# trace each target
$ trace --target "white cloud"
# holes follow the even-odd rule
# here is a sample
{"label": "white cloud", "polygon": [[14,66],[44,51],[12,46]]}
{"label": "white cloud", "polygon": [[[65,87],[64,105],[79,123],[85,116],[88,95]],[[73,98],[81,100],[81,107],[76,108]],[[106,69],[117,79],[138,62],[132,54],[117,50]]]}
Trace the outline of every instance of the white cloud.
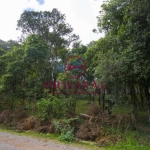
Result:
{"label": "white cloud", "polygon": [[96,28],[97,22],[96,16],[97,16],[100,9],[100,5],[102,4],[102,0],[51,0],[45,0],[45,2],[43,5],[39,5],[39,3],[35,0],[6,0],[1,2],[0,9],[0,16],[1,20],[0,29],[0,39],[5,40],[7,40],[6,41],[10,39],[17,40],[17,37],[20,36],[20,32],[16,31],[17,24],[17,20],[19,19],[22,12],[27,8],[33,8],[33,9],[38,11],[40,10],[44,11],[45,10],[50,11],[54,8],[56,8],[64,14],[66,15],[66,20],[74,29],[74,33],[79,35],[81,40],[82,40],[83,44],[88,44],[91,40],[96,40],[102,36],[102,34],[94,34],[92,31],[93,28]]}

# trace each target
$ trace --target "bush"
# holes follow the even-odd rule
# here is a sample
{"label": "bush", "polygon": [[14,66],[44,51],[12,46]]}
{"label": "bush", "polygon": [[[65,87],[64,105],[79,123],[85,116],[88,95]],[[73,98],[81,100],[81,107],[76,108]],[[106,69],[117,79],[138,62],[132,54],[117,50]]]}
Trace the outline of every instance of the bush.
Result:
{"label": "bush", "polygon": [[70,142],[74,141],[74,129],[69,126],[70,127],[66,129],[68,130],[64,129],[63,129],[59,138],[61,141],[65,141]]}
{"label": "bush", "polygon": [[62,96],[62,98],[57,98],[57,97],[50,94],[49,94],[47,98],[42,98],[38,103],[37,101],[37,106],[38,106],[40,111],[39,114],[40,119],[44,121],[44,120],[49,119],[50,116],[53,117],[59,118],[64,116],[66,111],[66,104]]}
{"label": "bush", "polygon": [[54,124],[56,128],[56,132],[57,131],[62,134],[59,136],[59,140],[63,141],[72,142],[74,139],[74,129],[70,124],[70,122],[73,120],[70,119],[66,119],[68,120],[63,120],[65,121],[60,123],[59,121],[54,121]]}

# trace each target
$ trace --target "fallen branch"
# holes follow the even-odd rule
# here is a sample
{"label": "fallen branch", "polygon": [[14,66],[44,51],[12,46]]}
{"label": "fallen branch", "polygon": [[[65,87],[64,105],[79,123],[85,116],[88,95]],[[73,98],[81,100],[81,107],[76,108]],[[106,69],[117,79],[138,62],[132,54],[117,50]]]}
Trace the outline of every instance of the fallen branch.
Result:
{"label": "fallen branch", "polygon": [[89,119],[93,116],[88,116],[90,115],[80,113],[79,115],[82,117]]}

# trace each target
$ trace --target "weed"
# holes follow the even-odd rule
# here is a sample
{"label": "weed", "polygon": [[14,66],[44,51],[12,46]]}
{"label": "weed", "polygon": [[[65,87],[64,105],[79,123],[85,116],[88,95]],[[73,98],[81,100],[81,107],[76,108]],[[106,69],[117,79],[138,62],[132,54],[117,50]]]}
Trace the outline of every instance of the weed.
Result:
{"label": "weed", "polygon": [[74,141],[74,128],[70,125],[70,121],[72,120],[68,119],[66,120],[65,120],[63,125],[61,125],[59,121],[55,121],[53,122],[55,126],[57,131],[61,133],[60,137],[59,135],[59,140],[62,141],[70,142]]}

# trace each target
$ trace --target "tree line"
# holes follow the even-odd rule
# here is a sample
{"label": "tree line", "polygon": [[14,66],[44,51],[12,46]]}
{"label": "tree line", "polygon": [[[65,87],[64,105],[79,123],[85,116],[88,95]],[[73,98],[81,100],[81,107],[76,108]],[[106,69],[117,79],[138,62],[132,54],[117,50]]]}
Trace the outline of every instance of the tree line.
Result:
{"label": "tree line", "polygon": [[[70,81],[75,83],[80,82],[87,81],[91,83],[96,80],[97,83],[104,82],[107,90],[97,89],[100,95],[81,95],[80,98],[87,99],[98,99],[100,104],[104,110],[105,103],[109,101],[122,105],[127,103],[132,104],[133,113],[136,117],[138,111],[144,109],[148,109],[149,122],[150,120],[150,50],[150,2],[147,0],[140,1],[130,0],[111,0],[101,5],[102,9],[99,13],[97,24],[98,28],[93,30],[95,32],[105,32],[105,36],[96,41],[91,41],[88,45],[83,45],[80,40],[78,35],[73,33],[73,29],[66,21],[65,15],[56,9],[49,11],[38,12],[32,11],[24,11],[17,23],[17,29],[21,31],[22,35],[19,42],[11,41],[5,42],[0,40],[0,98],[2,102],[10,103],[10,108],[13,109],[16,100],[20,101],[22,108],[24,108],[27,101],[32,101],[34,105],[34,109],[36,109],[36,102],[45,96],[45,90],[42,84],[46,81]],[[81,78],[74,79],[68,78],[64,71],[63,65],[67,58],[76,55],[81,56],[86,62],[86,74]],[[73,96],[66,94],[66,90],[72,90],[63,88],[59,91],[67,98]],[[50,92],[54,92],[56,90],[52,88]],[[82,90],[87,90],[84,86]],[[89,91],[94,89],[89,87]],[[77,92],[78,88],[73,89]]]}

